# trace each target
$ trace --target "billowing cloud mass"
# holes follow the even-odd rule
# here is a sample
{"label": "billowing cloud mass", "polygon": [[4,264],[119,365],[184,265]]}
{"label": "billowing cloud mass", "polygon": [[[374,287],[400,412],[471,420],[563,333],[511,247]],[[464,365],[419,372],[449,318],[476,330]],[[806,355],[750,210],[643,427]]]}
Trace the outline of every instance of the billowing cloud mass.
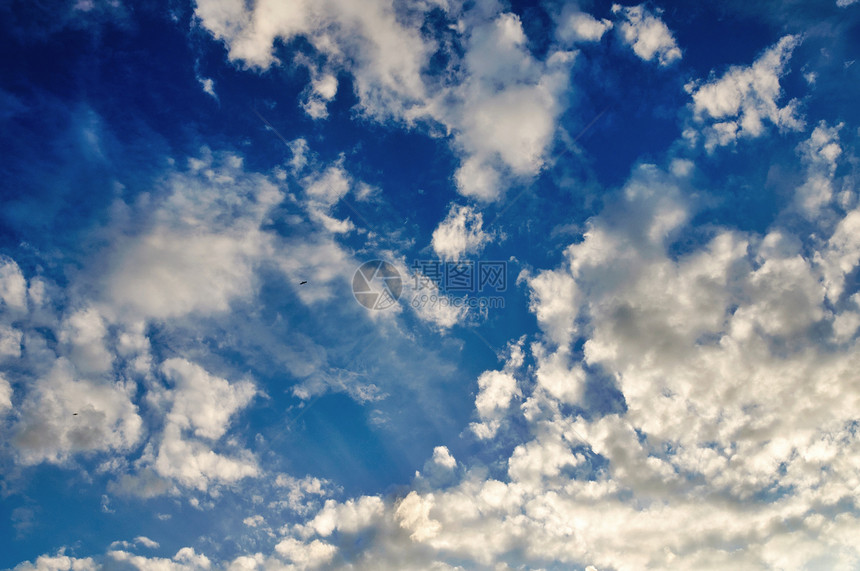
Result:
{"label": "billowing cloud mass", "polygon": [[[281,63],[273,53],[276,43],[305,38],[325,63],[322,68],[297,55],[297,63],[310,67],[311,83],[303,109],[315,119],[327,116],[326,105],[336,96],[337,86],[334,70],[345,69],[353,75],[360,109],[372,118],[443,125],[463,161],[454,178],[457,188],[463,195],[489,201],[497,199],[509,184],[509,177],[532,177],[543,168],[559,115],[565,106],[563,94],[575,54],[556,49],[540,61],[530,53],[520,18],[511,12],[494,13],[499,7],[490,2],[484,7],[465,12],[458,3],[421,3],[408,10],[396,3],[380,0],[359,6],[337,0],[283,4],[268,0],[247,6],[237,2],[199,0],[195,13],[201,25],[228,47],[230,59],[262,70]],[[450,30],[460,30],[457,41],[464,47],[462,55],[430,37],[422,27],[427,17],[443,16]],[[583,20],[566,24],[573,27],[571,39],[600,39],[597,29],[608,24]],[[445,73],[427,73],[434,56],[450,60]]]}
{"label": "billowing cloud mass", "polygon": [[630,46],[638,57],[645,61],[657,60],[661,66],[666,66],[680,59],[682,54],[670,30],[657,14],[652,13],[644,4],[631,7],[623,7],[615,3],[612,7],[612,12],[620,17],[622,21],[616,26],[620,36],[625,43]]}
{"label": "billowing cloud mass", "polygon": [[595,42],[600,40],[603,36],[614,25],[610,21],[605,19],[599,20],[587,13],[572,10],[562,15],[556,32],[560,40],[571,43],[582,42]]}
{"label": "billowing cloud mass", "polygon": [[225,312],[234,300],[246,297],[255,290],[253,276],[257,260],[272,254],[271,237],[259,230],[269,211],[285,197],[274,183],[259,175],[246,175],[242,170],[242,159],[234,154],[219,158],[219,165],[208,151],[203,157],[190,159],[188,172],[174,174],[167,182],[167,197],[150,217],[142,232],[128,237],[121,236],[106,279],[105,289],[111,304],[131,317],[162,319],[196,313]]}
{"label": "billowing cloud mass", "polygon": [[464,254],[476,254],[491,237],[483,229],[483,218],[481,213],[468,206],[452,205],[447,216],[434,231],[432,237],[432,246],[437,256],[443,259],[450,259],[457,262]]}
{"label": "billowing cloud mass", "polygon": [[860,67],[853,63],[860,12],[843,0],[803,11],[781,5],[624,5],[378,0],[160,0],[139,10],[84,0],[55,16],[41,6],[0,8],[1,52],[33,56],[6,62],[21,80],[0,88],[1,173],[7,183],[0,192],[0,499],[5,517],[0,566],[18,571],[582,569],[586,570],[860,569],[860,284],[860,202],[857,190]]}
{"label": "billowing cloud mass", "polygon": [[801,37],[789,35],[782,38],[778,43],[767,50],[749,67],[732,67],[721,76],[702,84],[690,84],[686,87],[691,94],[696,123],[703,124],[704,145],[709,150],[734,143],[740,138],[752,138],[761,136],[765,130],[765,120],[781,130],[800,130],[804,124],[796,100],[791,100],[781,107],[777,101],[783,97],[779,79],[786,71],[786,66],[795,48],[799,45]]}

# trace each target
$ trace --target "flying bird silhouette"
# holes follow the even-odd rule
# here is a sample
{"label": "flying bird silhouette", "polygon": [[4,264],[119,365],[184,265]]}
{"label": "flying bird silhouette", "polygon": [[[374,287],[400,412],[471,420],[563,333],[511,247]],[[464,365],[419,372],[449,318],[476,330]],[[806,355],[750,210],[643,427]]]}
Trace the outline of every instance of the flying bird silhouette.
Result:
{"label": "flying bird silhouette", "polygon": [[301,285],[303,285],[307,283],[306,279],[305,281],[301,281],[300,284]]}

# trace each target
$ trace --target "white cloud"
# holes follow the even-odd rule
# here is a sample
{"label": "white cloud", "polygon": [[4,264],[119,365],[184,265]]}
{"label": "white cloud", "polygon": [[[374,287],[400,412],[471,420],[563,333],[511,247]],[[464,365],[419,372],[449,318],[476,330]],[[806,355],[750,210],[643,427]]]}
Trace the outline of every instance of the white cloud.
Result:
{"label": "white cloud", "polygon": [[323,508],[306,524],[297,528],[302,535],[309,537],[315,534],[325,538],[329,537],[336,531],[347,534],[354,534],[378,523],[385,510],[385,504],[381,498],[374,496],[362,496],[356,500],[350,499],[340,503],[327,499]]}
{"label": "white cloud", "polygon": [[[195,13],[204,27],[227,44],[231,60],[242,61],[255,68],[266,68],[277,62],[273,54],[273,44],[277,38],[285,42],[299,36],[305,37],[317,51],[334,64],[348,67],[355,73],[356,87],[363,109],[372,116],[409,116],[426,98],[425,88],[421,78],[421,69],[432,49],[413,28],[414,22],[404,21],[408,14],[397,12],[389,2],[375,0],[358,5],[345,0],[303,1],[286,4],[272,0],[263,0],[250,7],[240,2],[217,0],[198,0]],[[329,85],[314,88],[314,93],[322,99],[332,91]]]}
{"label": "white cloud", "polygon": [[13,390],[9,382],[0,373],[0,416],[12,408],[12,402]]}
{"label": "white cloud", "polygon": [[37,558],[34,563],[23,563],[16,566],[13,571],[96,571],[100,566],[91,558],[78,558],[65,555],[63,549],[55,555],[43,555]]}
{"label": "white cloud", "polygon": [[625,43],[632,47],[636,55],[645,61],[651,61],[656,57],[661,66],[666,66],[680,59],[682,54],[671,32],[664,22],[659,18],[659,13],[655,15],[642,5],[625,7],[616,4],[612,6],[613,14],[619,15],[622,19],[616,28]]}
{"label": "white cloud", "polygon": [[822,268],[827,299],[835,304],[845,292],[846,278],[860,262],[860,208],[849,212],[838,224],[827,242],[826,247],[815,255],[815,260]]}
{"label": "white cloud", "polygon": [[497,199],[508,184],[508,177],[530,177],[536,175],[545,163],[547,150],[555,131],[557,117],[563,108],[562,95],[566,87],[573,60],[573,53],[561,51],[550,52],[545,61],[536,60],[529,52],[520,20],[514,14],[504,13],[491,19],[478,22],[471,31],[464,60],[465,75],[462,83],[452,90],[456,104],[440,108],[442,121],[454,130],[456,146],[464,152],[461,167],[454,176],[462,195],[488,201]]}
{"label": "white cloud", "polygon": [[705,146],[709,150],[730,144],[742,137],[756,138],[765,132],[764,122],[768,121],[782,130],[799,130],[803,128],[803,121],[799,114],[797,100],[792,100],[780,108],[778,101],[782,95],[779,81],[794,50],[801,41],[801,37],[788,35],[767,50],[749,67],[731,67],[723,76],[700,85],[692,83],[686,87],[692,96],[696,123],[704,124]]}
{"label": "white cloud", "polygon": [[465,160],[455,174],[455,184],[462,195],[485,201],[491,201],[498,197],[503,186],[502,180],[498,171],[485,161],[473,155]]}
{"label": "white cloud", "polygon": [[469,308],[466,301],[467,297],[457,297],[446,293],[433,282],[428,282],[422,289],[418,291],[409,303],[414,312],[421,320],[434,325],[442,331],[450,328],[466,319],[469,313]]}
{"label": "white cloud", "polygon": [[190,172],[174,173],[167,181],[167,195],[148,217],[149,224],[142,233],[118,238],[104,285],[109,302],[133,319],[168,319],[193,313],[202,314],[225,312],[234,300],[246,298],[255,293],[254,269],[263,257],[271,253],[271,236],[259,229],[270,209],[282,200],[283,194],[272,181],[261,175],[243,173],[241,157],[226,154],[217,165],[206,153],[203,158],[190,160]]}
{"label": "white cloud", "polygon": [[[461,167],[454,179],[461,194],[483,200],[496,200],[510,183],[510,178],[532,177],[540,171],[564,103],[561,97],[567,86],[573,53],[553,51],[541,62],[530,54],[519,18],[491,2],[463,13],[460,5],[428,2],[411,5],[409,10],[390,0],[367,1],[359,7],[347,0],[304,1],[287,4],[265,0],[251,6],[220,0],[198,0],[195,12],[200,22],[214,37],[225,42],[231,59],[261,70],[280,63],[271,55],[276,40],[286,41],[301,36],[308,40],[324,64],[310,63],[305,55],[297,56],[298,63],[309,67],[311,78],[302,106],[314,119],[327,116],[327,104],[337,92],[336,72],[343,70],[352,73],[361,111],[379,121],[425,122],[431,129],[453,134],[454,147],[461,153]],[[449,47],[441,45],[422,30],[428,11],[441,7],[451,22],[449,31],[457,30],[467,52],[462,57]],[[440,52],[450,59],[446,73],[436,76],[425,74],[434,53]],[[583,21],[574,24],[575,32],[593,38],[602,24]]]}
{"label": "white cloud", "polygon": [[23,334],[20,330],[0,323],[0,361],[10,358],[19,358],[21,355],[21,345]]}
{"label": "white cloud", "polygon": [[[161,368],[174,387],[160,397],[170,404],[164,429],[155,447],[150,446],[137,464],[142,474],[137,478],[146,478],[147,469],[168,480],[174,480],[183,486],[206,492],[213,486],[232,483],[247,477],[258,476],[259,470],[256,461],[247,451],[240,450],[234,457],[217,453],[210,447],[227,432],[231,418],[240,410],[247,406],[256,393],[255,387],[248,381],[233,383],[210,374],[199,366],[184,359],[174,358],[166,361]],[[160,488],[140,488],[141,481],[133,479],[123,483],[125,490],[145,494],[147,489],[157,492]]]}
{"label": "white cloud", "polygon": [[114,550],[119,548],[128,549],[132,548],[138,544],[150,549],[156,549],[160,546],[159,543],[145,536],[138,536],[132,541],[115,541],[110,544],[110,549]]}
{"label": "white cloud", "polygon": [[473,423],[471,427],[479,438],[489,438],[495,435],[499,427],[500,422],[499,418],[509,406],[514,396],[519,394],[516,384],[516,380],[511,374],[498,371],[486,371],[478,379],[479,392],[476,402],[477,411],[482,423]]}
{"label": "white cloud", "polygon": [[115,562],[127,564],[141,571],[157,570],[162,571],[188,571],[204,569],[208,569],[212,566],[209,558],[202,554],[197,554],[193,548],[184,547],[177,552],[172,559],[160,558],[149,558],[120,550],[115,550],[108,552],[107,557]]}
{"label": "white cloud", "polygon": [[327,496],[330,492],[330,483],[326,480],[308,476],[300,479],[284,474],[279,474],[276,478],[276,486],[287,491],[286,499],[278,501],[277,505],[284,507],[301,515],[306,515],[315,507],[317,499]]}
{"label": "white cloud", "polygon": [[195,436],[210,439],[220,438],[226,432],[230,418],[239,410],[247,405],[257,392],[254,386],[249,380],[231,384],[226,380],[210,374],[199,366],[184,359],[172,358],[162,364],[162,371],[175,387],[168,396],[172,401],[172,406],[167,416],[168,421],[183,429],[191,431]]}
{"label": "white cloud", "polygon": [[560,19],[556,32],[557,37],[564,42],[568,43],[587,42],[597,42],[603,37],[604,33],[611,29],[613,25],[609,20],[603,19],[599,20],[587,13],[576,11],[568,11]]}
{"label": "white cloud", "polygon": [[26,281],[20,269],[15,261],[5,256],[0,256],[0,301],[5,308],[9,311],[17,312],[26,311],[27,307],[27,288]]}
{"label": "white cloud", "polygon": [[839,143],[839,131],[843,125],[841,123],[833,127],[829,127],[822,121],[813,131],[809,138],[798,146],[798,151],[807,169],[807,179],[797,190],[795,199],[800,210],[808,217],[814,219],[820,215],[823,208],[831,203],[834,197],[833,179],[837,166],[837,161],[842,153],[842,149]]}
{"label": "white cloud", "polygon": [[351,181],[347,172],[339,165],[334,165],[326,169],[323,173],[308,177],[303,180],[307,199],[306,208],[311,219],[321,224],[327,231],[337,234],[347,233],[354,229],[354,225],[349,219],[339,220],[330,215],[331,209],[350,191]]}
{"label": "white cloud", "polygon": [[198,74],[197,76],[197,80],[204,92],[215,99],[217,102],[218,96],[214,88],[214,80],[202,76]]}
{"label": "white cloud", "polygon": [[72,314],[62,323],[59,337],[61,341],[69,346],[69,359],[82,374],[96,374],[110,372],[113,362],[113,356],[105,345],[105,339],[107,335],[107,325],[99,311],[92,306]]}
{"label": "white cloud", "polygon": [[514,399],[522,395],[515,376],[515,372],[523,363],[524,355],[522,346],[524,339],[520,339],[517,343],[513,343],[509,345],[510,354],[502,371],[486,371],[480,375],[477,382],[479,390],[475,403],[476,409],[480,422],[470,424],[471,430],[481,439],[491,438],[495,436],[511,406]]}
{"label": "white cloud", "polygon": [[472,207],[452,204],[446,217],[432,233],[432,246],[437,256],[444,260],[459,261],[464,254],[476,254],[491,239],[490,235],[483,231],[483,218],[481,213],[475,211]]}
{"label": "white cloud", "polygon": [[265,518],[258,514],[257,515],[251,516],[243,519],[243,524],[249,527],[257,527],[265,525]]}
{"label": "white cloud", "polygon": [[[549,276],[568,277],[572,293],[560,302],[546,292],[531,299],[546,339],[531,345],[535,381],[520,412],[530,431],[507,458],[507,482],[490,478],[483,467],[461,471],[448,450],[437,448],[423,470],[434,477],[416,478],[416,488],[396,498],[365,497],[341,502],[331,501],[285,542],[288,553],[335,552],[339,545],[353,545],[358,533],[370,544],[350,557],[352,567],[368,569],[447,567],[450,563],[486,567],[503,564],[533,568],[549,561],[573,567],[616,568],[852,568],[860,559],[854,540],[860,524],[849,503],[858,484],[856,459],[860,444],[854,429],[860,397],[855,380],[858,363],[857,339],[850,337],[859,322],[856,302],[825,306],[825,294],[835,291],[837,277],[821,282],[818,266],[828,259],[842,276],[860,262],[851,239],[854,211],[844,219],[814,260],[802,255],[798,244],[777,228],[762,236],[717,229],[710,241],[680,256],[668,255],[673,235],[687,222],[687,208],[674,178],[646,165],[637,171],[625,187],[621,205],[610,215],[593,218],[583,240],[569,247],[560,268],[524,277],[530,286],[548,292]],[[575,338],[582,338],[585,365],[602,368],[615,382],[627,405],[618,413],[588,416],[566,411],[563,405],[586,405],[581,379],[564,375],[580,366],[570,350]],[[484,372],[476,404],[479,416],[492,417],[509,403],[518,382],[506,375],[525,361],[520,350],[503,371]],[[564,319],[583,325],[562,327]]]}
{"label": "white cloud", "polygon": [[328,117],[328,103],[332,101],[337,93],[338,83],[336,76],[331,73],[319,70],[313,65],[309,63],[308,66],[311,72],[311,81],[305,92],[305,97],[302,106],[306,113],[313,119],[322,119]]}
{"label": "white cloud", "polygon": [[316,539],[306,544],[293,538],[286,538],[278,543],[275,548],[278,554],[301,569],[309,569],[318,568],[330,562],[337,551],[337,547],[322,541]]}
{"label": "white cloud", "polygon": [[14,440],[20,461],[25,464],[33,464],[44,461],[56,463],[63,462],[73,453],[115,450],[125,452],[138,443],[143,435],[142,421],[131,399],[135,391],[133,384],[128,383],[92,380],[80,377],[67,359],[59,357],[46,374],[36,380],[21,404],[21,415],[16,425]]}

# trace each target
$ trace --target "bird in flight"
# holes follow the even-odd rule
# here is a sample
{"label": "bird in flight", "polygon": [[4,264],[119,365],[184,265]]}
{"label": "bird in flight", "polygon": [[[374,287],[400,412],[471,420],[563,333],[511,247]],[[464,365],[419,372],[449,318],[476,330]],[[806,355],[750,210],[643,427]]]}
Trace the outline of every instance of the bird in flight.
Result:
{"label": "bird in flight", "polygon": [[300,284],[301,285],[303,285],[307,283],[306,279],[305,281],[301,281]]}

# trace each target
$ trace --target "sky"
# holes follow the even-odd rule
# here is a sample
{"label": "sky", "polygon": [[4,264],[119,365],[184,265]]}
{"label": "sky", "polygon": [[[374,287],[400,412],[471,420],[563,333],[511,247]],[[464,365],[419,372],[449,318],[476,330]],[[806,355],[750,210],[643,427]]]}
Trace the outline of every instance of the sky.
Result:
{"label": "sky", "polygon": [[0,569],[29,570],[423,570],[860,569],[860,200],[860,62],[860,4],[857,0],[610,3],[502,0],[0,0]]}

